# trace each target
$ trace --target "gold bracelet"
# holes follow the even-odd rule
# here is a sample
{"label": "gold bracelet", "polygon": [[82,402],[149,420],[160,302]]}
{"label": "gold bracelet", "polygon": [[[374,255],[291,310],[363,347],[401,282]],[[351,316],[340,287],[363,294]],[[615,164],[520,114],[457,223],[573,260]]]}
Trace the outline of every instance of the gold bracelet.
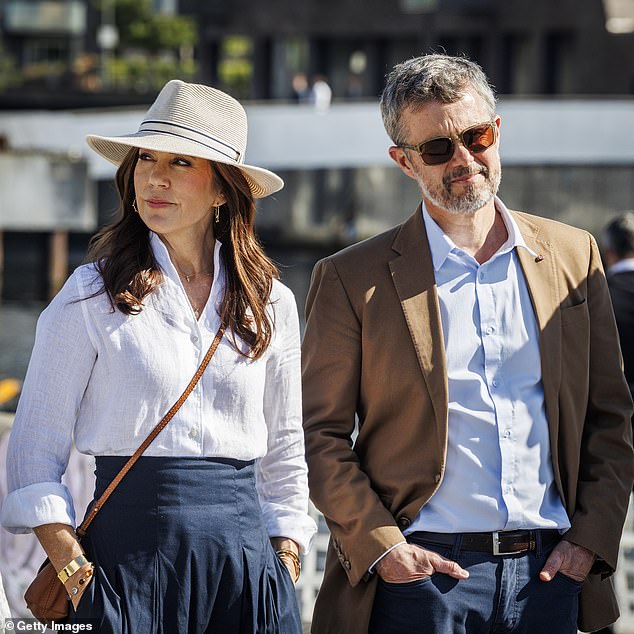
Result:
{"label": "gold bracelet", "polygon": [[301,562],[297,554],[293,550],[289,549],[279,549],[275,551],[277,556],[283,561],[285,557],[289,557],[294,566],[295,576],[293,580],[295,582],[299,579],[301,572]]}
{"label": "gold bracelet", "polygon": [[82,590],[84,585],[87,585],[93,575],[94,571],[94,567],[92,563],[88,562],[81,568],[85,568],[81,574],[77,579],[73,581],[73,584],[70,588],[66,587],[67,593],[70,599],[71,599],[76,595]]}
{"label": "gold bracelet", "polygon": [[85,556],[82,554],[72,560],[57,573],[57,575],[61,582],[64,583],[83,566],[89,563]]}

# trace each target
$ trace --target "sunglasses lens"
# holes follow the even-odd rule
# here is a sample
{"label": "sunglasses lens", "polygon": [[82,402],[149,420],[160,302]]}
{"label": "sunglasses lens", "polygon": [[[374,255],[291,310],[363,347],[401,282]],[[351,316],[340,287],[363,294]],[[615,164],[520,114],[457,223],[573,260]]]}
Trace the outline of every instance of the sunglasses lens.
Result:
{"label": "sunglasses lens", "polygon": [[465,131],[462,134],[463,143],[468,150],[473,153],[480,153],[492,146],[495,142],[495,130],[493,125],[487,124],[476,126]]}
{"label": "sunglasses lens", "polygon": [[421,156],[424,162],[428,165],[438,165],[449,161],[453,155],[454,147],[453,141],[449,138],[439,138],[428,141],[421,146]]}

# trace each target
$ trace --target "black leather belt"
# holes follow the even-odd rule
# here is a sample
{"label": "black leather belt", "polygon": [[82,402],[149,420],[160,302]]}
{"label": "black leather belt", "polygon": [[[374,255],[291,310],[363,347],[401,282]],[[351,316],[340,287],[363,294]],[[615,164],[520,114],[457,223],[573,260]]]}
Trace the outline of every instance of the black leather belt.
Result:
{"label": "black leather belt", "polygon": [[419,531],[407,535],[408,541],[423,544],[430,544],[453,547],[458,537],[462,538],[460,547],[465,550],[487,553],[493,555],[507,555],[536,550],[538,534],[541,546],[547,546],[560,540],[561,536],[557,529],[537,529],[535,530],[521,530],[486,532],[456,534]]}

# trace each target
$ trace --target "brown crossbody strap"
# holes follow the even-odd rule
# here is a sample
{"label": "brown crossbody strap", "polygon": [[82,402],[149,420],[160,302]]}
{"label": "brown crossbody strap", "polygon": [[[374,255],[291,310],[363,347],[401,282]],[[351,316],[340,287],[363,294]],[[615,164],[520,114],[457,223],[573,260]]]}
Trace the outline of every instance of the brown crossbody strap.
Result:
{"label": "brown crossbody strap", "polygon": [[190,382],[182,394],[167,413],[151,432],[115,477],[94,505],[82,523],[77,529],[76,533],[81,537],[85,536],[88,527],[107,500],[137,460],[178,411],[184,402],[195,387],[214,354],[223,336],[226,327],[222,323],[211,345],[204,358]]}

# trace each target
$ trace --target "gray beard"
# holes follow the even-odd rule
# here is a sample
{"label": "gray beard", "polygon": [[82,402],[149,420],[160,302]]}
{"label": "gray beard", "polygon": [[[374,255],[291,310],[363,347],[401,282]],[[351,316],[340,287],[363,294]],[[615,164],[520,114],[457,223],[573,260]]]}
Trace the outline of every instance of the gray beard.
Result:
{"label": "gray beard", "polygon": [[[501,171],[497,170],[492,173],[488,168],[482,166],[478,172],[472,172],[466,168],[460,168],[443,178],[442,187],[431,188],[419,178],[419,184],[423,194],[431,203],[453,215],[473,215],[493,199],[497,193],[501,180]],[[451,181],[455,178],[471,173],[480,173],[485,178],[484,183],[480,185],[472,184],[466,186],[460,195],[456,195],[451,192]]]}

